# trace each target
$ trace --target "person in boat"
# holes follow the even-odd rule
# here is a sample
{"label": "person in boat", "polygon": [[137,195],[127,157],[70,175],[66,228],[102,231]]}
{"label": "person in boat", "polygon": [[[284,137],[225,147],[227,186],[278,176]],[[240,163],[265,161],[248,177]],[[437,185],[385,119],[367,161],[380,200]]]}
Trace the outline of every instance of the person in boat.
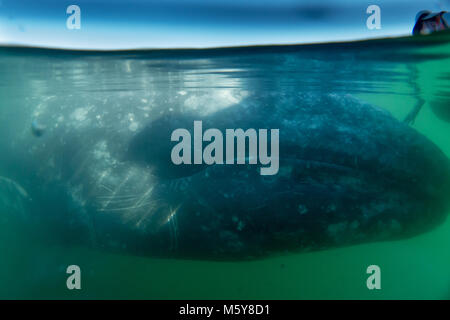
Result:
{"label": "person in boat", "polygon": [[412,31],[413,35],[426,35],[438,31],[446,30],[450,28],[450,13],[443,11],[434,13],[426,10],[423,10],[416,14],[416,21]]}
{"label": "person in boat", "polygon": [[[434,13],[423,9],[422,11],[418,12],[415,19],[415,24],[412,33],[414,35],[425,35],[444,30],[450,29],[450,13],[443,11]],[[439,103],[435,102],[430,104],[433,111],[439,118],[450,123],[450,107],[444,103]],[[418,96],[417,102],[413,109],[406,117],[403,121],[409,124],[413,123],[422,107],[426,101]]]}

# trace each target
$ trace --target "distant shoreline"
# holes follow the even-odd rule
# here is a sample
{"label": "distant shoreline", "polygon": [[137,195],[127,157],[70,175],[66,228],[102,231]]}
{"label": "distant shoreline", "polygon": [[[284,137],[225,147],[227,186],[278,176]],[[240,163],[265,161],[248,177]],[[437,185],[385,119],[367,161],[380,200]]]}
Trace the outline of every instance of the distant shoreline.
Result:
{"label": "distant shoreline", "polygon": [[367,47],[389,45],[421,45],[428,44],[432,45],[450,42],[450,30],[447,30],[424,36],[412,36],[388,37],[372,39],[363,39],[348,41],[342,41],[315,43],[289,44],[283,44],[236,46],[210,47],[200,48],[146,48],[124,49],[76,49],[53,47],[44,47],[23,45],[7,44],[0,44],[0,51],[11,51],[24,52],[31,51],[48,52],[66,54],[100,55],[105,54],[116,54],[120,55],[127,54],[140,54],[144,53],[165,54],[193,53],[197,54],[206,53],[242,53],[247,51],[256,52],[286,52],[297,51],[298,49],[309,50],[328,48],[348,48]]}

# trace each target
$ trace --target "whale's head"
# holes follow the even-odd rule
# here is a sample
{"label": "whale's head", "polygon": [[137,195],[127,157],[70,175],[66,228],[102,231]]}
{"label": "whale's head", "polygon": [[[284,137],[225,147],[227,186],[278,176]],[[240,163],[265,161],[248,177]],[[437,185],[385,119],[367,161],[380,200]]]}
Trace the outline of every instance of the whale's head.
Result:
{"label": "whale's head", "polygon": [[[178,127],[192,128],[192,117],[180,115],[156,119],[150,123],[131,140],[129,150],[138,161],[153,169],[163,180],[155,187],[154,194],[165,203],[177,209],[178,227],[186,226],[186,242],[181,251],[188,256],[203,256],[223,258],[265,255],[270,252],[284,250],[313,250],[372,241],[397,239],[413,236],[431,229],[443,221],[450,210],[450,161],[440,148],[419,132],[397,120],[385,111],[347,96],[325,95],[319,98],[300,97],[295,103],[279,101],[277,106],[263,107],[255,100],[200,119],[210,128],[279,129],[279,172],[272,176],[262,176],[256,165],[230,165],[174,166],[169,159],[173,144],[169,134]],[[194,246],[195,238],[205,234],[205,230],[216,235],[200,248]]]}

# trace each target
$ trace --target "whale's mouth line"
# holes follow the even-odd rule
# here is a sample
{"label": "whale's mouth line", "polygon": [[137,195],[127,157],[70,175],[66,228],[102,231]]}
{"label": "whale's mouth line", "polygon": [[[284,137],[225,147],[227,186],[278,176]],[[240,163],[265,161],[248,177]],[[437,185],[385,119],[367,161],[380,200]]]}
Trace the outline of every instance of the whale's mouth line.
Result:
{"label": "whale's mouth line", "polygon": [[[450,190],[450,184],[447,185],[447,190],[444,184],[430,185],[429,182],[418,183],[416,182],[421,181],[420,177],[411,177],[407,175],[400,169],[396,171],[394,168],[383,170],[373,167],[373,169],[367,164],[359,164],[356,159],[353,165],[311,158],[288,158],[301,165],[297,167],[297,176],[301,179],[303,174],[306,181],[311,180],[313,181],[318,179],[323,183],[335,184],[338,181],[346,181],[349,177],[348,183],[354,183],[359,179],[361,188],[365,185],[376,186],[375,188],[385,192],[399,192],[407,194],[411,197],[415,198],[428,199],[428,201],[437,201],[438,198],[449,194]],[[450,209],[450,198],[448,197],[448,206]],[[349,159],[351,158],[343,156],[342,159]],[[280,168],[283,166],[280,161]],[[376,160],[374,160],[374,165],[376,165]]]}
{"label": "whale's mouth line", "polygon": [[[372,168],[367,164],[360,164],[356,157],[353,165],[348,162],[348,165],[338,161],[335,162],[304,157],[305,158],[284,158],[291,160],[296,164],[295,169],[296,176],[300,179],[313,180],[319,180],[331,184],[337,183],[337,180],[344,181],[349,177],[348,183],[355,183],[356,179],[360,181],[361,187],[365,184],[383,186],[391,190],[401,190],[409,194],[424,197],[435,197],[434,192],[429,191],[426,186],[414,182],[400,171],[396,172],[394,168],[390,170],[379,170],[376,168]],[[280,161],[280,169],[284,166]],[[349,157],[342,157],[342,159],[349,159]]]}
{"label": "whale's mouth line", "polygon": [[327,161],[312,159],[314,158],[289,158],[291,159],[304,164],[307,169],[312,169],[322,167],[345,171],[364,171],[365,173],[365,170],[360,170],[359,168],[355,168],[347,165],[340,164],[336,162]]}
{"label": "whale's mouth line", "polygon": [[[288,157],[279,157],[280,170],[286,166],[288,167],[294,165],[297,171],[304,169],[304,172],[308,172],[308,170],[316,170],[325,169],[323,173],[330,173],[330,171],[345,173],[348,175],[352,174],[360,175],[362,174],[370,177],[383,178],[391,180],[395,180],[394,178],[385,175],[381,176],[377,176],[368,166],[358,165],[358,161],[355,157],[354,165],[344,164],[345,161],[335,161],[319,160],[312,157],[297,157],[299,156],[292,157],[286,156]],[[201,172],[208,167],[221,166],[230,167],[252,166],[264,168],[269,166],[258,162],[254,164],[249,163],[249,157],[245,157],[245,163],[237,163],[236,158],[232,164],[223,163],[205,164],[206,163],[198,164],[186,164],[176,165],[176,168],[196,168],[200,169],[189,173],[191,174],[182,175],[170,178],[165,177],[165,179],[174,180],[191,176]],[[153,164],[143,160],[135,160],[135,162],[146,165],[147,168],[152,167],[156,167],[160,164],[155,163]],[[342,156],[341,159],[349,159],[349,156]],[[337,155],[336,158],[340,158]]]}

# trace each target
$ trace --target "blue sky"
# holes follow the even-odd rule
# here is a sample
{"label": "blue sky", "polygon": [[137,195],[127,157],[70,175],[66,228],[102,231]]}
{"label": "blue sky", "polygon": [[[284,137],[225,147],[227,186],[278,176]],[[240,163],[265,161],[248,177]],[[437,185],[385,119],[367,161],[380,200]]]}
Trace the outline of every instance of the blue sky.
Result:
{"label": "blue sky", "polygon": [[[410,34],[414,21],[415,14],[420,10],[427,9],[435,11],[450,10],[450,0],[304,0],[166,0],[162,1],[146,0],[0,0],[0,44],[13,44],[52,47],[94,49],[161,48],[211,47],[268,44],[282,44],[353,40]],[[66,8],[73,4],[81,8],[81,30],[69,30],[66,26],[67,17]],[[381,29],[369,30],[366,26],[367,13],[365,8],[374,4],[381,8]]]}

